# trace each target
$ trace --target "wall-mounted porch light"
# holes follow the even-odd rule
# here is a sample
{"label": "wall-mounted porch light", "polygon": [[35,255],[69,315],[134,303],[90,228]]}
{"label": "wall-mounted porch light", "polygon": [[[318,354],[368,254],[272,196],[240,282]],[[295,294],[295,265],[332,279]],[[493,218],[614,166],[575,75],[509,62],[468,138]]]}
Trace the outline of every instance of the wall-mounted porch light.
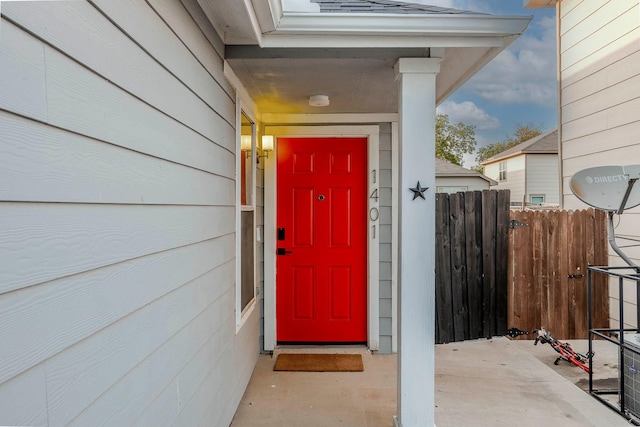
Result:
{"label": "wall-mounted porch light", "polygon": [[252,136],[250,135],[241,135],[241,151],[246,152],[248,158],[251,156],[252,146]]}
{"label": "wall-mounted porch light", "polygon": [[266,153],[263,155],[258,155],[258,160],[259,162],[259,158],[269,158],[269,152],[274,150],[274,141],[275,139],[273,135],[263,135],[262,137],[262,141],[261,145],[263,153]]}

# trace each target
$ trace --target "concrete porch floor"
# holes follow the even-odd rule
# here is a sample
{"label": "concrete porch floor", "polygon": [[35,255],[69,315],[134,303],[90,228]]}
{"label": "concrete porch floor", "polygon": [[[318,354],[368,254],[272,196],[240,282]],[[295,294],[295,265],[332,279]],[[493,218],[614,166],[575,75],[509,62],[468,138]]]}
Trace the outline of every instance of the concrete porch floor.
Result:
{"label": "concrete porch floor", "polygon": [[[557,366],[553,365],[556,353],[547,345],[533,346],[532,341],[512,341],[506,338],[436,345],[435,411],[437,427],[492,426],[498,427],[556,425],[565,427],[606,426],[613,427],[630,425],[625,419],[590,396],[573,383],[584,383],[588,375],[576,367],[562,362]],[[361,347],[296,347],[278,349],[273,356],[261,354],[250,382],[232,423],[232,427],[275,426],[292,426],[317,427],[334,426],[357,427],[391,427],[396,410],[396,355],[373,355]],[[276,354],[286,352],[313,352],[358,353],[363,355],[365,371],[357,373],[329,373],[273,372]],[[605,356],[600,356],[600,377],[604,378],[613,375],[616,362],[614,350],[612,360],[607,361]],[[572,342],[576,351],[587,351]]]}

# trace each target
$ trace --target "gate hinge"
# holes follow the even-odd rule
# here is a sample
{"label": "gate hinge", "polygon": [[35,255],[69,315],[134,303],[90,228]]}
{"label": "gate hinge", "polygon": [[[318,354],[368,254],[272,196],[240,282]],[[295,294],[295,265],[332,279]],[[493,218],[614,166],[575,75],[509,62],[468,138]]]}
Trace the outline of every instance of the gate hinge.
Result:
{"label": "gate hinge", "polygon": [[527,226],[530,224],[520,222],[520,221],[513,219],[509,221],[509,228],[514,229],[525,226]]}

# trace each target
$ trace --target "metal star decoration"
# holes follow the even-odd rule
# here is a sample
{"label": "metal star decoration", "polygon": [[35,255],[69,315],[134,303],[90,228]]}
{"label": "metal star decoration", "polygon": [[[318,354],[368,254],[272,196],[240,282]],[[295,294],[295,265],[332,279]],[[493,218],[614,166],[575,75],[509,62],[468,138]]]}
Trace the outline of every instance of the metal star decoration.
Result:
{"label": "metal star decoration", "polygon": [[419,197],[423,199],[424,200],[426,200],[424,193],[429,187],[424,187],[426,188],[421,187],[421,185],[419,181],[418,180],[416,188],[410,188],[410,189],[414,194],[413,193],[413,197],[412,201]]}

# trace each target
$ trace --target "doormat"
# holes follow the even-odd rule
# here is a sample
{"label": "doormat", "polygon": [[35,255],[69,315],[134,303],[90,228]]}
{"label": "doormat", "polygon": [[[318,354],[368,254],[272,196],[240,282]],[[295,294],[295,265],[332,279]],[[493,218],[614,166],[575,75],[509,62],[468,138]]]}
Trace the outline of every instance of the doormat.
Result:
{"label": "doormat", "polygon": [[361,354],[299,354],[279,354],[274,367],[274,371],[290,371],[313,372],[362,372],[364,368]]}

